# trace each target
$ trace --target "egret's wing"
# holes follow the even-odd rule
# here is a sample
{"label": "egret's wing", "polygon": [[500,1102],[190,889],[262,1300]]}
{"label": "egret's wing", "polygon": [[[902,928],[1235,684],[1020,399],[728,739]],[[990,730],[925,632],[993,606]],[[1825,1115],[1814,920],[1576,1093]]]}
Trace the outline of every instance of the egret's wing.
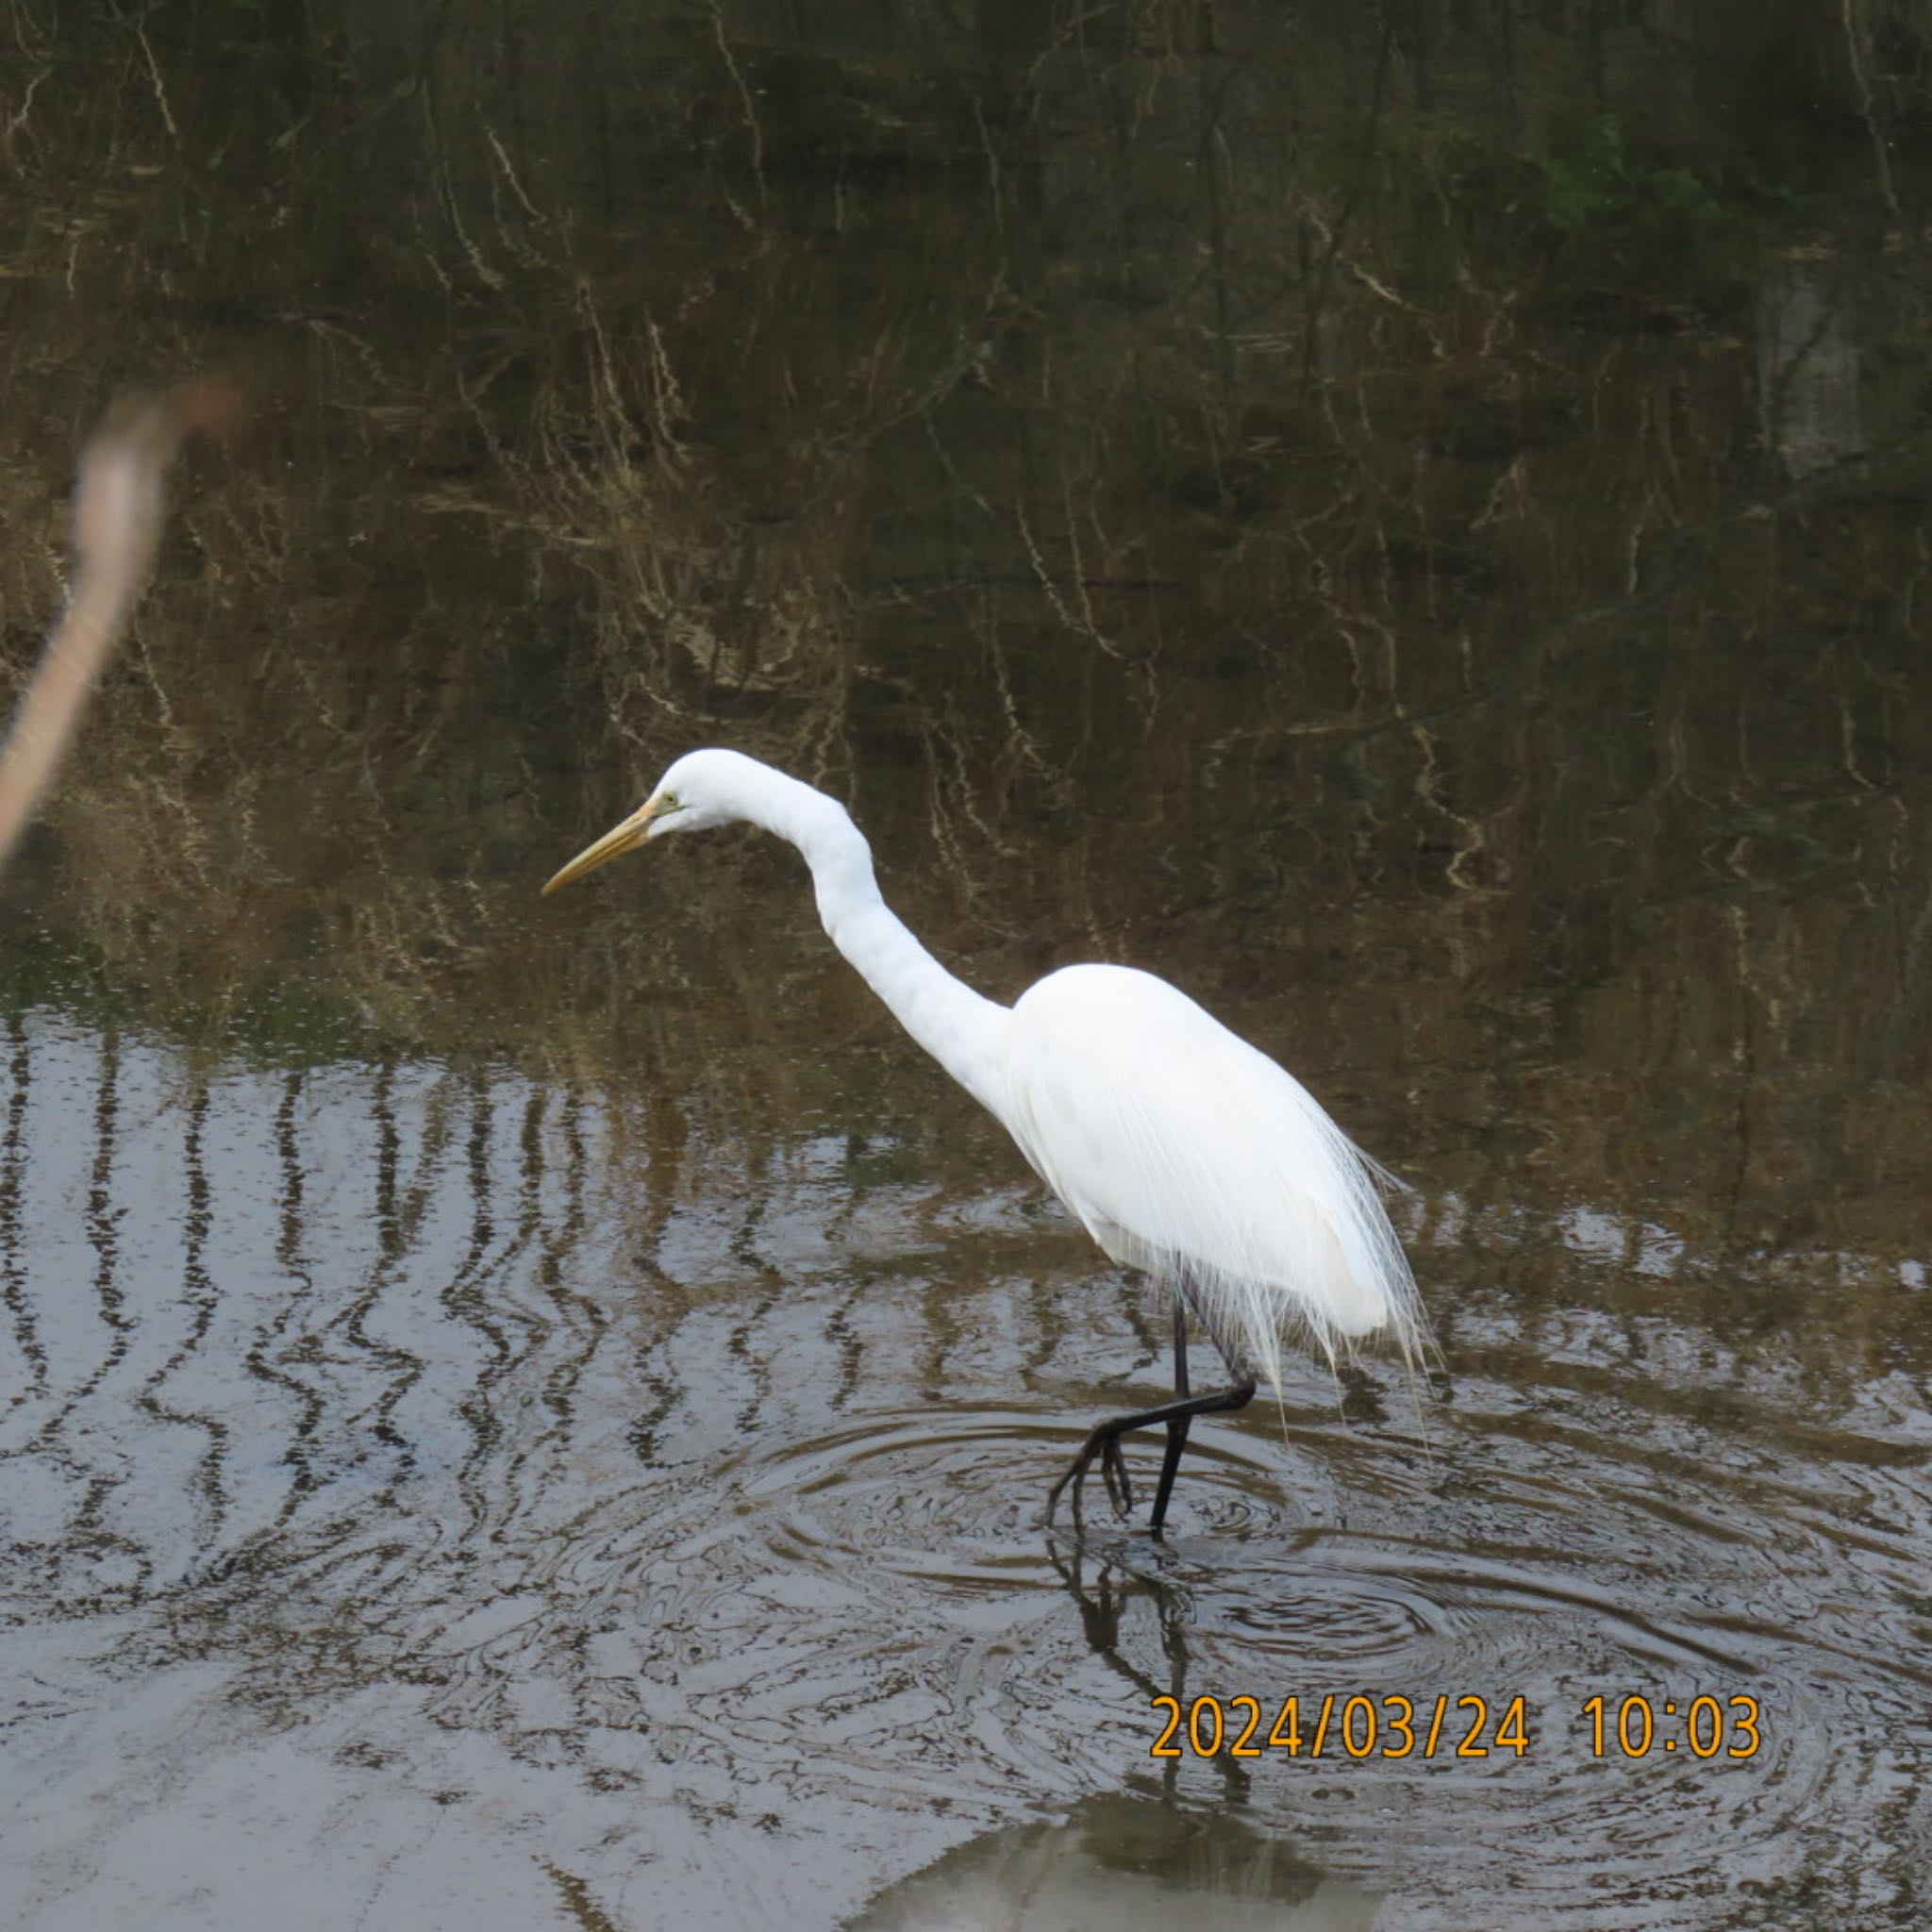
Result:
{"label": "egret's wing", "polygon": [[1011,1036],[1009,1127],[1035,1167],[1115,1258],[1170,1274],[1182,1267],[1258,1366],[1278,1381],[1278,1340],[1284,1324],[1299,1318],[1324,1346],[1389,1325],[1407,1354],[1420,1346],[1422,1324],[1414,1286],[1368,1164],[1294,1078],[1164,981],[1129,969],[1086,966],[1049,975],[1018,1002]]}

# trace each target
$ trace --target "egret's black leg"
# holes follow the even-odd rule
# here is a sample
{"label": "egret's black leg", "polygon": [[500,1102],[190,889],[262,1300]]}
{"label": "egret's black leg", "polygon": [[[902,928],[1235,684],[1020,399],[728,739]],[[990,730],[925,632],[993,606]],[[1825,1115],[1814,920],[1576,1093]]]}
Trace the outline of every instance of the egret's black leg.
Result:
{"label": "egret's black leg", "polygon": [[1251,1377],[1227,1390],[1108,1420],[1095,1426],[1068,1470],[1049,1491],[1047,1520],[1050,1524],[1060,1496],[1070,1483],[1074,1485],[1074,1509],[1076,1525],[1080,1520],[1081,1487],[1095,1458],[1100,1458],[1110,1499],[1123,1516],[1131,1512],[1132,1497],[1119,1438],[1132,1429],[1188,1421],[1200,1414],[1241,1409],[1254,1397],[1258,1384]]}
{"label": "egret's black leg", "polygon": [[1124,1517],[1132,1512],[1132,1492],[1120,1439],[1130,1430],[1164,1424],[1170,1431],[1152,1526],[1158,1533],[1191,1419],[1198,1414],[1241,1409],[1254,1397],[1257,1384],[1229,1342],[1197,1307],[1195,1310],[1236,1380],[1228,1389],[1195,1397],[1189,1394],[1185,1349],[1185,1312],[1192,1298],[1187,1279],[1182,1278],[1176,1310],[1176,1401],[1155,1408],[1108,1419],[1094,1426],[1073,1463],[1049,1492],[1046,1519],[1050,1524],[1061,1494],[1072,1484],[1074,1523],[1079,1527],[1082,1486],[1096,1457],[1100,1460],[1104,1481],[1116,1511]]}
{"label": "egret's black leg", "polygon": [[[1167,1442],[1150,1521],[1150,1534],[1160,1538],[1166,1510],[1191,1426],[1191,1416],[1182,1416],[1167,1424]],[[1174,1319],[1174,1387],[1177,1399],[1186,1400],[1191,1394],[1188,1357],[1186,1299],[1176,1294]]]}

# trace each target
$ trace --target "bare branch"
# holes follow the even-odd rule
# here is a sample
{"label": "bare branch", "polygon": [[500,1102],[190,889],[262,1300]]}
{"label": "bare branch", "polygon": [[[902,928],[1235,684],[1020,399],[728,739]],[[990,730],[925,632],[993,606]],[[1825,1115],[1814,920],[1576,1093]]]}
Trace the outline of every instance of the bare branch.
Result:
{"label": "bare branch", "polygon": [[54,775],[95,682],[147,580],[157,548],[163,512],[163,477],[183,441],[196,432],[224,435],[240,417],[240,393],[225,379],[205,378],[159,395],[129,398],[115,406],[83,454],[74,510],[74,539],[78,563],[69,605],[48,643],[0,753],[0,868]]}

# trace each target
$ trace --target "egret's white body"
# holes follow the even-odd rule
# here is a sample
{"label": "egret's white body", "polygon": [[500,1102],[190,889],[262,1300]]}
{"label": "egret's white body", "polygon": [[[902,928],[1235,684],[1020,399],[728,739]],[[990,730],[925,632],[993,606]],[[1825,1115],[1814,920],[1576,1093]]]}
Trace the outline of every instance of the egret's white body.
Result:
{"label": "egret's white body", "polygon": [[[1426,1336],[1414,1281],[1381,1201],[1377,1173],[1292,1076],[1162,979],[1132,968],[1096,964],[1064,967],[1035,984],[1010,1009],[971,990],[944,969],[882,901],[867,842],[841,806],[810,787],[740,753],[710,748],[677,759],[645,805],[559,871],[547,891],[661,834],[747,820],[791,842],[807,859],[825,931],[913,1038],[1004,1124],[1031,1165],[1113,1259],[1160,1275],[1177,1293],[1177,1391],[1186,1396],[1184,1313],[1196,1315],[1239,1377],[1251,1363],[1279,1394],[1282,1339],[1298,1326],[1329,1355],[1380,1330],[1413,1363]],[[1108,1484],[1130,1495],[1117,1446],[1119,1429],[1166,1421],[1172,1444],[1154,1517],[1158,1530],[1189,1417],[1163,1409],[1101,1425],[1071,1475],[1105,1451]],[[1246,1401],[1247,1391],[1172,1406],[1192,1412]]]}
{"label": "egret's white body", "polygon": [[1035,1169],[1113,1259],[1173,1279],[1185,1266],[1212,1315],[1279,1393],[1279,1346],[1284,1328],[1299,1323],[1332,1356],[1338,1345],[1389,1326],[1400,1347],[1412,1354],[1421,1341],[1416,1289],[1366,1162],[1297,1080],[1166,981],[1126,966],[1077,965],[1052,974],[1023,994],[1005,1031],[1008,1106],[993,1108]]}

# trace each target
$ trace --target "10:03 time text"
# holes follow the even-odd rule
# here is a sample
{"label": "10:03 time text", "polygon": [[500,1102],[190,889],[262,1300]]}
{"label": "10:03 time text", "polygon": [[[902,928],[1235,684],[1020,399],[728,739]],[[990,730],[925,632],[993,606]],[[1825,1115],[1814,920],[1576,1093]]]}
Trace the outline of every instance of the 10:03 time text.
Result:
{"label": "10:03 time text", "polygon": [[[1252,1695],[1153,1698],[1152,1709],[1165,1720],[1149,1754],[1157,1758],[1208,1757],[1258,1758],[1274,1753],[1292,1757],[1468,1759],[1526,1756],[1536,1744],[1524,1694],[1496,1700],[1475,1693],[1414,1700],[1402,1694],[1328,1693],[1318,1698],[1289,1694],[1276,1707]],[[1587,1700],[1578,1711],[1592,1756],[1636,1758],[1678,1753],[1699,1759],[1748,1759],[1762,1747],[1761,1708],[1754,1696],[1699,1694],[1682,1702],[1636,1694],[1614,1698],[1600,1693]]]}

